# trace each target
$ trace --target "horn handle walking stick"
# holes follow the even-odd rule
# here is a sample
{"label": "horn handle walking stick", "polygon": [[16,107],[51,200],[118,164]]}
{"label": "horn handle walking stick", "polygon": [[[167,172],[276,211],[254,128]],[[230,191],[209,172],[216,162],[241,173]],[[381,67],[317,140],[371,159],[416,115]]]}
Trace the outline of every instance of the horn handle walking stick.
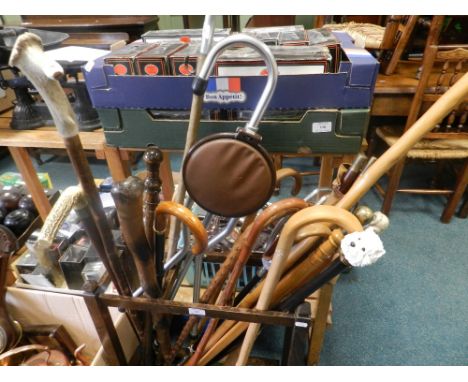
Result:
{"label": "horn handle walking stick", "polygon": [[57,263],[52,262],[46,251],[50,246],[52,244],[59,229],[73,208],[74,208],[83,201],[83,193],[81,187],[77,186],[70,186],[63,191],[46,218],[33,248],[38,262],[47,274],[51,274],[55,286],[59,287],[66,282],[65,281],[64,277]]}
{"label": "horn handle walking stick", "polygon": [[89,205],[90,210],[97,226],[102,244],[95,247],[104,247],[104,253],[100,254],[110,276],[119,294],[130,296],[131,292],[130,287],[126,281],[123,270],[119,260],[113,239],[93,177],[81,143],[77,121],[69,101],[57,79],[63,75],[63,70],[58,63],[50,59],[44,54],[40,38],[32,33],[24,33],[18,37],[10,55],[9,65],[17,67],[30,80],[45,102],[51,114],[58,132],[63,139],[69,157]]}
{"label": "horn handle walking stick", "polygon": [[[197,139],[203,105],[203,96],[193,94],[189,121],[183,155],[183,159],[185,158],[188,152]],[[197,57],[197,63],[196,67],[197,75],[200,70],[210,49],[213,37],[214,29],[214,16],[206,15],[204,21],[200,51]],[[180,227],[180,223],[175,217],[171,218],[168,238],[168,242],[167,246],[168,250],[167,257],[171,258],[176,251],[176,249]],[[183,178],[181,177],[176,190],[173,200],[179,204],[184,204],[186,190],[183,182]]]}

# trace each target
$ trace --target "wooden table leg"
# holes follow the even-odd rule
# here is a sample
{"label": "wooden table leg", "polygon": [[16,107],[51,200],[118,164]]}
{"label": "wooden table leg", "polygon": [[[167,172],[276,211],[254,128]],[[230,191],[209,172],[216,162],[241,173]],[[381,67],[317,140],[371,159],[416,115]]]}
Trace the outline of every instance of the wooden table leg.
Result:
{"label": "wooden table leg", "polygon": [[331,186],[333,179],[333,162],[334,158],[333,155],[327,154],[328,155],[323,155],[321,158],[321,164],[319,180],[319,187],[331,187]]}
{"label": "wooden table leg", "polygon": [[114,181],[122,181],[132,174],[129,167],[128,161],[123,159],[120,151],[118,147],[104,146],[104,152],[110,173]]}
{"label": "wooden table leg", "polygon": [[44,221],[48,215],[51,209],[51,205],[37,176],[37,173],[29,156],[27,148],[19,147],[9,147],[10,153],[14,160],[16,165],[20,172],[28,190],[30,193],[41,218]]}
{"label": "wooden table leg", "polygon": [[318,301],[317,311],[314,320],[311,337],[307,363],[309,366],[318,364],[320,357],[320,353],[324,338],[329,310],[331,302],[333,289],[333,283],[326,283],[320,290]]}
{"label": "wooden table leg", "polygon": [[173,195],[174,191],[174,182],[172,174],[170,158],[170,153],[164,150],[163,155],[163,160],[160,166],[160,176],[162,184],[162,191],[164,196],[164,200],[168,201],[172,200]]}

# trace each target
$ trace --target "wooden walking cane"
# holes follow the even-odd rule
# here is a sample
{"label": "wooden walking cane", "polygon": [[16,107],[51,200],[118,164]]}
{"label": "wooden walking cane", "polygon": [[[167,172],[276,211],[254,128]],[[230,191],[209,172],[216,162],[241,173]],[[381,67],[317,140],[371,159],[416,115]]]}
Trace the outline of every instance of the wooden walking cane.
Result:
{"label": "wooden walking cane", "polygon": [[[316,237],[309,237],[295,244],[289,255],[285,268],[285,272],[290,268],[301,258],[316,245],[317,239]],[[211,349],[237,322],[230,320],[225,320],[217,329],[208,342],[206,346],[207,349]],[[248,294],[237,306],[240,308],[251,308],[256,302],[265,280],[261,280],[253,291]],[[330,233],[327,230],[327,235]]]}
{"label": "wooden walking cane", "polygon": [[[295,278],[288,276],[298,270],[301,273],[308,272],[307,266],[310,266],[318,271],[325,268],[330,262],[337,250],[343,237],[342,231],[338,229],[333,231],[323,243],[304,260],[283,277],[279,283],[273,294],[271,304],[274,305],[279,302],[281,297],[288,294],[291,289],[291,285],[295,285]],[[248,328],[249,324],[245,322],[225,321],[214,334],[207,346],[208,349],[199,362],[199,365],[205,365],[237,338]],[[251,308],[257,301],[261,293],[265,279],[259,286],[244,298],[238,306],[244,308]]]}
{"label": "wooden walking cane", "polygon": [[[146,150],[143,156],[143,159],[146,165],[147,173],[144,183],[143,204],[143,220],[145,232],[149,244],[152,248],[154,243],[154,234],[153,227],[155,210],[160,201],[159,197],[159,193],[161,190],[161,180],[159,176],[159,168],[163,158],[162,150],[155,146],[149,146]],[[153,249],[153,253],[156,251]]]}
{"label": "wooden walking cane", "polygon": [[29,79],[48,106],[58,132],[62,136],[69,157],[79,181],[100,235],[101,245],[95,246],[104,248],[104,253],[100,254],[110,276],[119,294],[131,296],[130,286],[127,282],[114,245],[113,239],[93,177],[81,143],[77,121],[69,101],[57,79],[63,75],[63,70],[58,63],[50,59],[44,54],[40,38],[32,33],[24,33],[17,38],[10,57],[9,65],[17,67]]}
{"label": "wooden walking cane", "polygon": [[208,244],[208,235],[204,226],[198,218],[186,207],[177,203],[168,201],[164,201],[159,204],[155,210],[155,217],[153,229],[154,233],[154,247],[157,251],[156,258],[156,267],[159,277],[162,281],[162,276],[164,273],[164,265],[163,261],[166,224],[166,219],[167,215],[175,218],[186,225],[195,238],[195,242],[191,251],[193,256],[201,256],[205,250]]}
{"label": "wooden walking cane", "polygon": [[[286,224],[283,230],[278,243],[269,272],[267,274],[266,279],[255,309],[264,310],[268,309],[275,288],[281,275],[283,265],[294,242],[295,236],[298,230],[303,227],[312,223],[323,222],[338,225],[348,232],[361,231],[362,227],[358,219],[351,213],[347,211],[336,207],[319,205],[307,208],[300,211],[293,215]],[[243,342],[237,363],[237,365],[245,365],[249,355],[260,326],[259,324],[250,324]]]}
{"label": "wooden walking cane", "polygon": [[302,178],[301,174],[297,171],[291,168],[282,168],[276,171],[276,188],[279,188],[282,180],[288,177],[290,177],[294,179],[294,185],[291,191],[291,195],[295,196],[296,195],[301,191],[302,185]]}
{"label": "wooden walking cane", "polygon": [[[289,198],[273,203],[267,208],[255,219],[246,241],[241,251],[229,277],[226,285],[217,304],[217,305],[224,306],[228,304],[231,298],[239,277],[251,253],[252,248],[263,229],[276,220],[304,208],[308,207],[310,204],[299,198]],[[196,365],[203,352],[206,345],[218,321],[217,319],[211,319],[206,330],[199,343],[195,352],[186,365]]]}
{"label": "wooden walking cane", "polygon": [[[133,258],[138,274],[141,285],[146,296],[152,298],[159,298],[162,294],[160,286],[157,281],[155,259],[146,237],[143,222],[143,181],[136,177],[132,176],[121,182],[117,182],[113,184],[111,191],[112,196],[114,200],[119,218],[121,231],[125,242]],[[145,362],[152,362],[152,327],[155,327],[156,338],[159,346],[160,352],[159,363],[163,363],[170,349],[170,342],[169,327],[164,317],[159,314],[154,313],[150,315],[145,314],[145,333],[142,340],[145,356]]]}
{"label": "wooden walking cane", "polygon": [[[189,121],[182,161],[197,139],[203,105],[203,96],[193,94]],[[213,37],[214,29],[214,16],[206,15],[204,21],[200,51],[197,57],[196,71],[198,73],[201,68],[210,49]],[[180,223],[175,217],[171,218],[167,246],[168,249],[167,258],[172,257],[176,250],[180,227]],[[186,192],[182,177],[181,176],[173,200],[177,203],[183,205]]]}
{"label": "wooden walking cane", "polygon": [[[227,277],[238,257],[241,249],[250,231],[251,226],[248,226],[236,241],[220,268],[211,281],[203,294],[200,298],[200,303],[213,303],[219,294],[224,283]],[[172,361],[176,357],[184,342],[199,319],[197,316],[190,316],[172,349],[171,354]]]}
{"label": "wooden walking cane", "polygon": [[[382,244],[379,238],[371,238],[371,242],[367,247],[365,251],[362,251],[361,239],[369,244],[369,239],[364,236],[375,235],[375,233],[366,231],[358,232],[346,236],[344,241],[342,231],[337,229],[329,237],[326,241],[321,244],[315,254],[315,262],[323,262],[324,266],[318,276],[305,284],[305,288],[300,287],[297,291],[302,294],[299,298],[306,297],[312,293],[306,295],[304,290],[309,291],[311,287],[317,288],[325,281],[334,276],[339,272],[348,267],[351,263],[357,266],[366,266],[378,260],[384,253]],[[245,322],[237,322],[230,328],[226,332],[223,336],[218,338],[217,342],[206,352],[198,365],[205,365],[209,362],[218,354],[228,346],[248,328],[249,324]],[[287,284],[291,284],[291,279],[287,280],[288,273],[287,278],[282,279],[274,293],[271,304],[273,307],[280,302],[280,297],[285,294],[281,291],[287,290]],[[287,306],[293,305],[299,301],[304,301],[297,298],[295,294],[283,302]],[[385,226],[385,222],[379,221],[375,221],[376,227],[372,226],[377,231],[378,227]],[[332,259],[337,252],[342,254],[330,263],[330,259]],[[303,264],[302,267],[307,269],[307,264]],[[342,248],[348,248],[345,252]],[[317,265],[311,264],[312,268]],[[353,236],[357,234],[361,237]]]}
{"label": "wooden walking cane", "polygon": [[[362,174],[358,177],[344,197],[336,203],[336,206],[345,209],[349,209],[362,198],[367,191],[377,182],[379,178],[403,157],[406,156],[407,152],[427,133],[465,98],[468,93],[468,72],[459,80],[436,102],[420,118],[411,128],[407,130],[397,142],[391,147],[371,166]],[[269,304],[272,291],[278,282],[285,256],[278,249],[275,253],[270,271],[268,272],[264,288],[257,304],[257,309],[267,309]],[[238,365],[245,365],[249,355],[259,327],[259,324],[250,324],[237,362]],[[280,256],[276,256],[279,252]]]}

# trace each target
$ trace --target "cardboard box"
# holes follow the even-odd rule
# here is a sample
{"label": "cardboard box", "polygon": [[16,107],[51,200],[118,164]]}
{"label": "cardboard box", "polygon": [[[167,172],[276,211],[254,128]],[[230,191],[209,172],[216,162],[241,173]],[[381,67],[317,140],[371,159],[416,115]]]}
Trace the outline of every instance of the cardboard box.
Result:
{"label": "cardboard box", "polygon": [[[340,41],[342,56],[337,73],[279,76],[277,86],[268,108],[277,109],[366,109],[371,107],[379,63],[369,52],[354,45],[350,36],[343,32],[332,32]],[[103,58],[98,58],[83,72],[90,97],[96,109],[113,109],[120,113],[136,109],[145,111],[149,109],[164,110],[190,110],[192,99],[191,89],[193,78],[182,76],[118,76],[113,74],[111,66],[105,63]],[[260,76],[237,77],[241,80],[240,89],[246,96],[233,98],[228,100],[216,98],[204,103],[204,109],[219,109],[220,107],[232,109],[254,109],[264,89],[265,79]],[[118,119],[111,118],[112,124],[104,125],[107,132],[115,132],[123,137]],[[208,87],[214,82],[227,80],[225,78],[211,78]],[[158,140],[152,143],[158,144]]]}
{"label": "cardboard box", "polygon": [[331,72],[337,73],[341,59],[341,55],[340,42],[333,33],[329,29],[325,28],[317,28],[313,29],[307,30],[309,45],[312,46],[326,46],[330,51],[332,58],[330,69]]}
{"label": "cardboard box", "polygon": [[[148,43],[166,43],[170,41],[175,42],[192,43],[200,43],[202,34],[202,29],[174,29],[170,30],[155,30],[149,31],[145,33],[141,36],[143,42]],[[231,34],[231,29],[229,28],[220,29],[215,27],[213,38],[213,42],[217,42],[223,39]]]}
{"label": "cardboard box", "polygon": [[197,60],[199,55],[200,49],[200,44],[189,44],[180,49],[176,52],[172,53],[169,58],[171,74],[181,76],[194,76],[196,72],[197,68]]}
{"label": "cardboard box", "polygon": [[245,28],[241,31],[262,41],[268,45],[308,45],[307,35],[306,31],[302,25],[293,25],[289,26],[262,27],[258,28]]}
{"label": "cardboard box", "polygon": [[[7,288],[6,301],[10,314],[23,325],[39,325],[62,324],[68,332],[77,345],[86,344],[84,355],[92,359],[92,365],[106,365],[103,355],[103,350],[91,316],[82,297],[78,291],[74,294],[60,293],[61,289],[53,288],[41,290],[14,286]],[[125,314],[120,313],[116,308],[109,308],[110,313],[113,320],[127,360],[130,360],[135,351],[138,341]]]}
{"label": "cardboard box", "polygon": [[139,54],[158,46],[158,44],[149,44],[141,42],[135,42],[125,46],[122,48],[115,51],[108,55],[104,57],[104,62],[113,66],[113,74],[121,76],[124,75],[130,75],[137,74],[135,67],[135,59]]}
{"label": "cardboard box", "polygon": [[135,58],[135,70],[138,75],[156,76],[167,75],[171,74],[169,67],[168,58],[170,55],[183,48],[186,45],[179,42],[172,42],[174,43],[162,44],[157,45],[138,54]]}

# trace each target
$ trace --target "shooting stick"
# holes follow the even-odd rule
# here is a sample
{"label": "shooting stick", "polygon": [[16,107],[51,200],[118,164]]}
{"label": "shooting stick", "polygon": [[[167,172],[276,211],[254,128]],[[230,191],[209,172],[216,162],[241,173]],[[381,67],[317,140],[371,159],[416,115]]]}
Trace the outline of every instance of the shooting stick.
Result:
{"label": "shooting stick", "polygon": [[[197,139],[203,105],[203,95],[199,95],[193,94],[192,99],[191,109],[182,163],[188,152]],[[200,51],[197,60],[196,70],[198,74],[210,49],[213,37],[214,29],[214,16],[206,15],[204,21]],[[168,258],[172,257],[176,250],[180,227],[180,223],[175,217],[171,218],[168,238],[168,242],[167,246],[168,250],[167,254]],[[183,205],[186,191],[182,176],[181,176],[173,200],[177,203]]]}

